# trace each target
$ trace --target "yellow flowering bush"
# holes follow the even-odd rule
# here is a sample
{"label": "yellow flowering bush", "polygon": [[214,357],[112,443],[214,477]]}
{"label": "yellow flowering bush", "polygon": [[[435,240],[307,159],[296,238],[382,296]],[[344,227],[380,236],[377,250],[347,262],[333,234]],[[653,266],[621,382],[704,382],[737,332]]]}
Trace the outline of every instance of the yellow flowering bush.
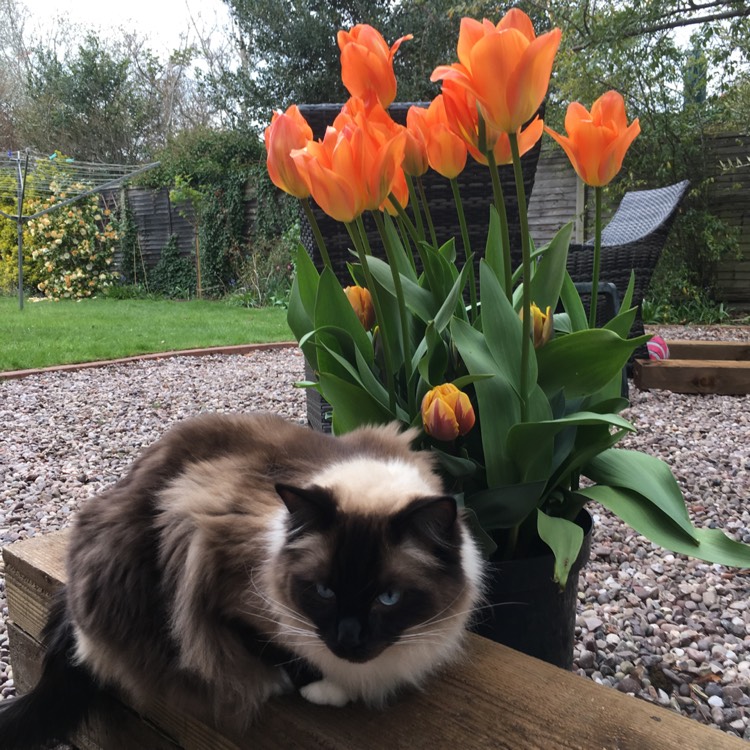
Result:
{"label": "yellow flowering bush", "polygon": [[[114,283],[118,273],[112,271],[115,244],[118,239],[118,234],[111,220],[110,211],[100,209],[98,195],[91,195],[78,201],[32,219],[28,223],[28,251],[33,259],[39,263],[41,281],[36,286],[50,299],[79,299],[93,296]],[[86,190],[86,185],[73,184],[62,190],[57,182],[53,181],[50,186],[52,197],[32,202],[27,212],[32,215],[66,199],[69,194]]]}

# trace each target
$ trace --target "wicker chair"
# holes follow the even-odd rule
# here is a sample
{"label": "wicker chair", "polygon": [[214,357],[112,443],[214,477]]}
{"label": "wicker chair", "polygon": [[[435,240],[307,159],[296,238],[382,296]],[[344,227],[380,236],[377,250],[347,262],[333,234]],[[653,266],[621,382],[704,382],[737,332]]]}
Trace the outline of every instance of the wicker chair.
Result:
{"label": "wicker chair", "polygon": [[[470,243],[477,266],[485,249],[492,197],[492,188],[487,168],[469,158],[465,169],[457,179],[469,232]],[[435,172],[430,171],[422,178],[439,244],[443,244],[452,237],[456,238],[457,263],[461,264],[465,258],[458,219],[450,183]],[[334,271],[342,284],[352,283],[347,264],[353,260],[349,250],[351,242],[346,228],[326,215],[313,203],[313,210],[331,259]],[[508,216],[511,250],[514,266],[520,263],[520,226],[513,170],[511,166],[501,166],[499,170]],[[300,105],[300,110],[312,129],[314,138],[321,138],[340,110],[341,104]],[[307,389],[308,422],[315,430],[330,432],[330,407],[314,389]],[[521,158],[527,200],[531,197],[542,140]],[[322,261],[310,227],[304,215],[300,213],[302,242],[318,268],[322,268]],[[374,221],[366,214],[363,218],[373,252],[376,256],[385,257]],[[389,109],[390,116],[397,122],[404,124],[410,103],[394,103]],[[314,376],[308,366],[307,377]]]}
{"label": "wicker chair", "polygon": [[[634,299],[639,309],[631,331],[632,336],[644,334],[644,327],[641,312],[641,304],[647,290],[656,265],[668,236],[678,208],[689,186],[689,181],[685,180],[667,187],[626,193],[614,216],[602,232],[602,250],[600,272],[600,281],[614,284],[621,299],[624,294],[630,278],[631,271],[635,271]],[[590,282],[593,262],[593,239],[584,245],[570,245],[567,267],[574,282]],[[634,356],[641,357],[645,352],[639,349]],[[601,312],[600,308],[596,311],[598,320]],[[597,320],[599,325],[606,321]]]}

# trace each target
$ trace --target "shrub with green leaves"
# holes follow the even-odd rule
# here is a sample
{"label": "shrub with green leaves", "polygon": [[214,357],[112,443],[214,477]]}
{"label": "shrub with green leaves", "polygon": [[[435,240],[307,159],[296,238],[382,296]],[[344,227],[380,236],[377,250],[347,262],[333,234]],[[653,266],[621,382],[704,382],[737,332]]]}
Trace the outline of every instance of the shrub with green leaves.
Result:
{"label": "shrub with green leaves", "polygon": [[[118,234],[110,219],[110,211],[100,209],[98,196],[90,195],[74,203],[55,209],[28,222],[30,258],[39,262],[41,279],[36,287],[51,299],[73,298],[77,299],[91,297],[112,284],[118,278],[111,268]],[[29,213],[34,214],[65,200],[71,190],[77,192],[86,190],[86,185],[72,184],[65,189],[54,179],[50,185],[52,196],[43,200],[38,199],[30,203]]]}

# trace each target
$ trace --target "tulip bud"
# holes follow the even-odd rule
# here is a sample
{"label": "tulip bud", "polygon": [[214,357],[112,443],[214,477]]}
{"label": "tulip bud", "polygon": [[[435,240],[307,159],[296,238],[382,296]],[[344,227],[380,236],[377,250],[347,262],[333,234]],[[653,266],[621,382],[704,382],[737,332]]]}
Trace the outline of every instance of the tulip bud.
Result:
{"label": "tulip bud", "polygon": [[[532,334],[533,344],[535,349],[539,348],[545,344],[552,338],[553,332],[553,316],[550,306],[547,306],[546,312],[542,312],[536,304],[532,303],[530,308],[532,319]],[[519,314],[523,320],[523,309]]]}
{"label": "tulip bud", "polygon": [[475,415],[472,405],[468,396],[449,382],[431,389],[425,396],[422,402],[421,409],[424,428],[427,434],[441,441],[451,441],[460,435],[465,435],[471,430],[475,423]]}
{"label": "tulip bud", "polygon": [[366,330],[370,330],[376,321],[374,308],[370,291],[366,288],[358,286],[349,286],[344,288],[344,292],[348,299],[355,313],[363,326]]}

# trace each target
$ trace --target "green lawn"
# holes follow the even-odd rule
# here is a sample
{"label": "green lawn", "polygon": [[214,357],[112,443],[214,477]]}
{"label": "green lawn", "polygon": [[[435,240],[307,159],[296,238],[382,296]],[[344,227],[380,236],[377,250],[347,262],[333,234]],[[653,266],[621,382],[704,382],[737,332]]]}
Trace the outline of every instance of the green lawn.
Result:
{"label": "green lawn", "polygon": [[52,302],[26,302],[23,310],[19,311],[17,298],[0,297],[0,371],[22,369],[123,357],[146,353],[213,346],[288,341],[294,339],[286,323],[286,311],[280,308],[252,309],[233,307],[218,301],[120,300],[100,299]]}

